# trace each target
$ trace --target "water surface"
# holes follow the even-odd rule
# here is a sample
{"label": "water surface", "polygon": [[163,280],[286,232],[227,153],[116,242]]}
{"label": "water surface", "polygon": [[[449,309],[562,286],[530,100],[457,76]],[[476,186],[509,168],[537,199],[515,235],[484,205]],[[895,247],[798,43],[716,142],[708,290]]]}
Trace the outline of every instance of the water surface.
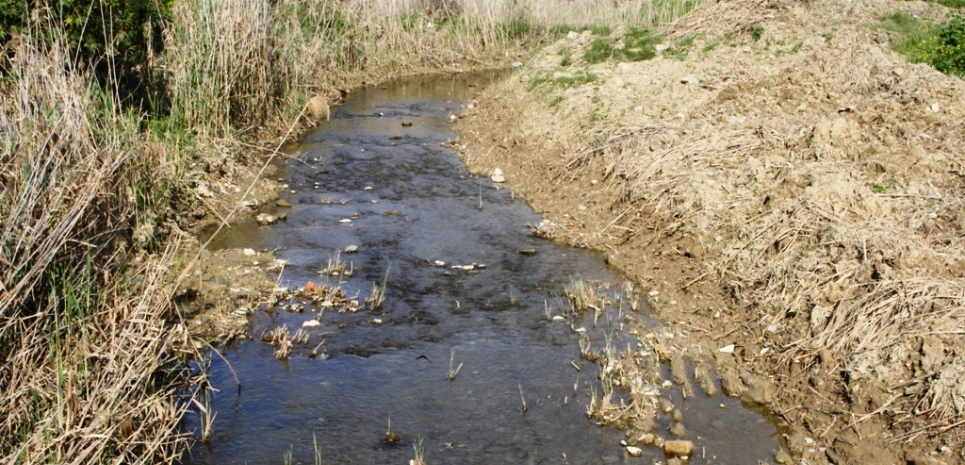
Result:
{"label": "water surface", "polygon": [[[616,298],[624,279],[605,266],[600,255],[534,238],[529,227],[542,221],[525,203],[488,179],[473,177],[446,143],[455,139],[449,120],[462,99],[470,98],[499,74],[488,73],[404,80],[359,91],[332,112],[332,119],[292,148],[281,175],[290,188],[287,221],[266,228],[252,223],[233,228],[216,239],[215,246],[271,249],[290,263],[280,278],[284,286],[302,286],[307,282],[336,284],[363,301],[375,283],[386,283],[386,300],[376,312],[326,312],[306,343],[297,345],[290,360],[280,362],[259,336],[283,324],[294,329],[314,316],[310,304],[299,314],[283,309],[294,301],[255,314],[248,339],[223,350],[244,387],[237,393],[233,375],[224,363],[213,363],[210,378],[222,391],[215,396],[216,419],[211,443],[194,447],[190,463],[221,464],[281,464],[289,453],[292,463],[314,463],[316,450],[325,464],[407,464],[420,437],[428,464],[648,463],[664,455],[657,449],[646,450],[644,458],[626,458],[619,443],[625,436],[620,431],[595,425],[585,414],[590,392],[599,389],[594,365],[580,359],[576,327],[585,327],[598,348],[609,330],[621,347],[634,343],[621,329],[640,323],[654,327],[643,309],[633,313],[625,300],[600,317],[553,323],[545,314],[560,315],[565,305],[559,293],[574,280],[591,280]],[[697,397],[682,403],[676,390],[666,394],[683,409],[689,438],[697,443],[699,454],[691,463],[751,463],[770,458],[777,445],[772,426],[733,399]],[[337,254],[352,265],[352,276],[324,277],[319,274]],[[463,366],[454,380],[447,380],[450,357]],[[389,418],[399,443],[384,441]],[[452,269],[451,265],[484,265],[471,271]],[[339,253],[352,244],[359,248],[356,254]],[[319,358],[307,356],[318,346]]]}

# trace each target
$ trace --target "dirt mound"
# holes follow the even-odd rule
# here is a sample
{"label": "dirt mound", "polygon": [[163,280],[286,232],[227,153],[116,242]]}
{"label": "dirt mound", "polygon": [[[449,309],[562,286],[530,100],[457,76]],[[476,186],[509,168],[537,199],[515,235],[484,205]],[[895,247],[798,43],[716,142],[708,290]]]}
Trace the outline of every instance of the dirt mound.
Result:
{"label": "dirt mound", "polygon": [[[828,452],[808,454],[787,444],[795,457],[852,464],[871,459],[874,448],[901,458],[914,441],[913,453],[960,450],[965,409],[961,358],[965,350],[965,271],[962,155],[965,151],[965,84],[924,65],[911,65],[887,48],[888,37],[868,26],[883,14],[898,9],[940,19],[943,7],[917,2],[729,2],[707,4],[667,29],[661,56],[647,62],[586,64],[580,57],[594,39],[590,32],[568,37],[540,52],[520,74],[482,96],[463,125],[465,157],[471,168],[486,173],[499,166],[510,184],[553,223],[540,233],[605,251],[611,262],[660,293],[655,305],[663,320],[687,322],[693,345],[701,338],[716,348],[733,342],[737,348],[730,362],[715,356],[719,368],[730,364],[766,377],[778,389],[772,411]],[[961,460],[946,451],[937,460]]]}

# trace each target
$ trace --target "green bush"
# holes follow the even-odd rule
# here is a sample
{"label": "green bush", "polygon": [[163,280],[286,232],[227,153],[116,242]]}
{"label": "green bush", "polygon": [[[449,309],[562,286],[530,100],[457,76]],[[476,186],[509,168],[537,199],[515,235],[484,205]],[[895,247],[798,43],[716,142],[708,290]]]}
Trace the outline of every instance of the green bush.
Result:
{"label": "green bush", "polygon": [[[39,0],[0,0],[0,43],[5,43],[15,33],[33,33],[40,35],[50,30],[43,22],[52,21],[58,26],[62,26],[71,49],[77,52],[74,58],[77,65],[92,67],[99,82],[116,88],[129,103],[143,104],[150,90],[156,88],[157,82],[149,74],[148,57],[159,55],[163,46],[162,31],[170,15],[170,6],[174,0],[61,0],[52,5]],[[40,36],[36,40],[49,41],[53,38]],[[43,11],[47,14],[32,14],[37,11]]]}
{"label": "green bush", "polygon": [[901,12],[896,12],[886,16],[883,23],[879,24],[878,28],[897,33],[899,37],[892,42],[892,47],[912,62],[929,64],[943,73],[965,77],[965,19],[959,13],[950,13],[942,24],[935,26]]}

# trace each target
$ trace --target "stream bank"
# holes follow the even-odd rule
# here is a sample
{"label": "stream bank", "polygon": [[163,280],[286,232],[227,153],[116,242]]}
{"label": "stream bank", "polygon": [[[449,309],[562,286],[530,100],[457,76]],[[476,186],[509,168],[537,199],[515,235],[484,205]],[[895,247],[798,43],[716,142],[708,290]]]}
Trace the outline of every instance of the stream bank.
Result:
{"label": "stream bank", "polygon": [[[653,60],[640,62],[596,61],[584,53],[600,40],[591,32],[573,33],[527,62],[520,73],[476,99],[457,125],[461,155],[474,173],[499,176],[549,221],[539,234],[606,254],[606,260],[646,288],[658,318],[672,323],[672,337],[658,341],[669,355],[715,366],[730,394],[766,408],[791,428],[783,439],[782,463],[953,463],[965,460],[961,430],[965,392],[962,387],[963,288],[961,159],[965,89],[961,81],[923,65],[910,65],[886,47],[888,36],[867,26],[897,8],[941,19],[944,8],[922,2],[780,2],[732,1],[703,5],[668,28]],[[611,34],[618,50],[623,30]],[[618,418],[632,426],[636,419]]]}

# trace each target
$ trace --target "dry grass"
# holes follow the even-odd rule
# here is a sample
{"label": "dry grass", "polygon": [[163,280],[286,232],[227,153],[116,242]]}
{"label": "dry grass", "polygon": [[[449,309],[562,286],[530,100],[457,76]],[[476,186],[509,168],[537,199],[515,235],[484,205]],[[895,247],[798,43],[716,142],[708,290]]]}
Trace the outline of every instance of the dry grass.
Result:
{"label": "dry grass", "polygon": [[54,28],[54,42],[48,46],[37,44],[26,34],[4,71],[18,78],[4,81],[0,99],[0,238],[0,382],[0,453],[5,463],[153,463],[171,461],[185,438],[174,433],[185,408],[174,395],[186,378],[177,349],[187,335],[173,323],[166,266],[173,262],[180,243],[175,237],[157,256],[144,258],[139,264],[129,260],[130,242],[138,230],[153,229],[154,223],[142,219],[143,210],[164,201],[163,197],[164,165],[138,136],[138,120],[120,113],[110,93],[96,94],[87,75],[71,66]]}

